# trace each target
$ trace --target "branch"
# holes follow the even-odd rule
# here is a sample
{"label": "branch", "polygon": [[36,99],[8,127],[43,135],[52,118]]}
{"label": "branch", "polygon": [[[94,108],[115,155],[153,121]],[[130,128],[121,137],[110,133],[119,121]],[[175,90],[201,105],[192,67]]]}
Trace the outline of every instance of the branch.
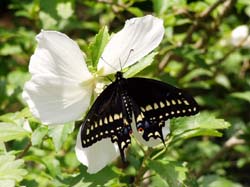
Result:
{"label": "branch", "polygon": [[24,155],[25,157],[25,155],[29,150],[32,145],[31,141],[29,140],[28,144],[26,146],[22,152],[18,155],[17,154],[16,159],[19,159],[23,157]]}
{"label": "branch", "polygon": [[147,170],[146,165],[145,167],[145,163],[150,156],[153,151],[152,147],[151,149],[150,147],[146,152],[143,159],[140,169],[138,171],[136,176],[135,177],[134,182],[132,186],[137,187],[135,186],[140,186],[140,182],[144,179],[142,179]]}
{"label": "branch", "polygon": [[212,63],[211,66],[215,65],[219,63],[221,63],[227,59],[232,53],[241,48],[242,48],[242,47],[248,38],[249,36],[250,38],[250,34],[247,35],[247,36],[240,41],[240,43],[232,48],[221,58]]}
{"label": "branch", "polygon": [[213,164],[214,163],[222,157],[223,157],[224,154],[230,150],[235,146],[238,145],[243,144],[246,142],[243,140],[238,138],[238,136],[242,134],[241,130],[240,132],[239,130],[235,135],[228,139],[224,144],[221,150],[211,158],[206,161],[201,168],[195,175],[197,179],[202,176],[202,175],[208,171]]}
{"label": "branch", "polygon": [[185,38],[182,42],[181,46],[182,46],[190,40],[194,31],[198,29],[203,20],[204,20],[209,17],[209,16],[213,11],[214,10],[221,4],[226,0],[217,0],[216,2],[209,7],[199,15],[197,17],[192,26],[188,29],[187,34]]}
{"label": "branch", "polygon": [[[179,46],[180,47],[185,46],[183,45],[187,43],[190,41],[193,34],[203,23],[202,23],[205,19],[209,17],[209,16],[213,11],[214,10],[221,4],[226,1],[226,3],[231,5],[231,3],[227,3],[227,2],[236,1],[234,0],[217,0],[216,2],[209,7],[204,11],[197,16],[196,17],[192,24],[187,31],[187,35],[186,36],[183,40]],[[158,67],[159,72],[163,71],[163,70],[168,63],[171,59],[171,58],[167,57],[173,55],[171,51],[167,53],[166,54],[163,58],[163,59]],[[221,15],[223,15],[224,18],[224,16],[229,9],[230,8],[225,8]],[[185,70],[187,67],[182,70],[185,71]],[[220,20],[222,20],[221,18]],[[183,74],[182,72],[181,74]]]}

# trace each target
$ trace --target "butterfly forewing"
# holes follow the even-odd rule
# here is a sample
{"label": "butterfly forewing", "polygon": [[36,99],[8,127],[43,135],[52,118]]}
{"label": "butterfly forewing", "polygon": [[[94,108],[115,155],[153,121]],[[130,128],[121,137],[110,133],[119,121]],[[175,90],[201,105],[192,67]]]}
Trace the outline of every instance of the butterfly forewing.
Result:
{"label": "butterfly forewing", "polygon": [[88,147],[104,138],[111,138],[112,143],[116,142],[119,147],[122,159],[125,160],[124,150],[131,142],[130,138],[131,128],[130,124],[132,120],[131,119],[131,113],[132,115],[131,107],[126,107],[129,103],[126,93],[116,81],[107,87],[99,96],[94,103],[86,117],[82,125],[81,132],[82,147]]}
{"label": "butterfly forewing", "polygon": [[100,95],[96,100],[91,108],[84,121],[81,130],[82,147],[87,147],[105,138],[110,138],[113,143],[117,143],[119,148],[122,160],[125,161],[124,149],[131,143],[130,135],[132,132],[131,123],[135,121],[136,129],[139,133],[143,133],[142,136],[147,142],[151,138],[160,138],[164,144],[164,139],[162,131],[162,127],[165,125],[165,121],[174,117],[187,116],[198,113],[198,105],[192,97],[183,91],[168,84],[151,79],[139,78],[134,78],[124,79],[121,72],[117,72],[115,82],[111,83]]}
{"label": "butterfly forewing", "polygon": [[165,83],[156,80],[143,78],[127,78],[128,92],[129,96],[130,95],[133,102],[133,108],[136,124],[138,131],[143,131],[143,137],[147,142],[151,137],[155,138],[159,138],[164,142],[164,138],[162,134],[162,128],[165,124],[165,121],[174,117],[189,116],[198,113],[198,106],[195,100],[188,94],[182,90]]}

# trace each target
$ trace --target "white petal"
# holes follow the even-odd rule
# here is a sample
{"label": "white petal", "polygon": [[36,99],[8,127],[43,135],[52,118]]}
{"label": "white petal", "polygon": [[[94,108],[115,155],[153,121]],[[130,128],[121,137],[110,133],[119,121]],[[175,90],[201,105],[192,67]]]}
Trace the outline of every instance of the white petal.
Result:
{"label": "white petal", "polygon": [[29,70],[32,75],[46,75],[50,74],[52,75],[65,77],[75,80],[83,81],[92,77],[87,67],[84,59],[83,54],[78,45],[66,35],[62,33],[54,31],[41,31],[41,33],[37,35],[38,46],[35,51],[35,52],[32,56],[30,61]]}
{"label": "white petal", "polygon": [[98,63],[98,69],[102,75],[107,75],[121,70],[121,68],[125,68],[133,64],[139,60],[150,52],[159,45],[163,37],[164,33],[163,21],[160,19],[149,15],[144,17],[138,18],[134,18],[126,21],[126,23],[123,29],[117,33],[113,35],[111,39],[105,48],[101,58]]}
{"label": "white petal", "polygon": [[96,173],[102,169],[108,164],[112,162],[113,160],[119,156],[119,149],[117,145],[118,144],[113,144],[110,139],[107,138],[100,141],[88,147],[84,148],[82,147],[81,142],[80,134],[81,130],[80,130],[77,137],[77,141],[75,149],[78,160],[84,165],[88,167],[87,173]]}
{"label": "white petal", "polygon": [[26,83],[24,87],[23,97],[26,101],[30,109],[34,116],[41,120],[45,124],[60,124],[76,120],[80,118],[89,106],[93,88],[91,82],[79,83],[76,81],[62,77],[58,77],[49,75],[41,75],[37,76],[33,76],[31,80]]}
{"label": "white petal", "polygon": [[[136,128],[136,125],[132,125],[134,124],[130,125],[132,126],[133,134],[134,136],[141,144],[151,147],[155,146],[163,142],[158,138],[156,139],[153,138],[150,138],[149,141],[144,140],[142,136],[144,134],[139,133]],[[169,120],[165,122],[165,126],[162,129],[164,139],[170,132],[170,120]]]}

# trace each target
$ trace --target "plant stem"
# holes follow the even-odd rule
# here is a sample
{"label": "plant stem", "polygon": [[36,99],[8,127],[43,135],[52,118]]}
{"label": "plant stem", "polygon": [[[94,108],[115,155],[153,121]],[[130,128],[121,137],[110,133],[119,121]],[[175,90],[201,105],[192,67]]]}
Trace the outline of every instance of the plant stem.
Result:
{"label": "plant stem", "polygon": [[197,179],[202,176],[202,175],[208,171],[209,171],[210,167],[227,152],[233,148],[235,146],[240,144],[244,144],[246,142],[243,140],[238,138],[239,135],[243,133],[241,131],[237,131],[235,135],[228,139],[224,144],[220,151],[218,152],[211,158],[206,161],[201,168],[195,175],[195,176]]}
{"label": "plant stem", "polygon": [[139,186],[140,182],[142,181],[142,177],[143,177],[147,170],[146,163],[147,159],[151,157],[150,156],[153,151],[152,147],[151,149],[150,147],[145,153],[143,160],[141,164],[141,166],[137,173],[137,175],[135,177],[134,182],[132,186],[137,187],[135,186]]}
{"label": "plant stem", "polygon": [[29,150],[32,145],[31,141],[29,140],[28,144],[26,146],[22,152],[18,155],[17,154],[16,159],[19,159],[23,157],[24,155],[25,157],[25,155]]}

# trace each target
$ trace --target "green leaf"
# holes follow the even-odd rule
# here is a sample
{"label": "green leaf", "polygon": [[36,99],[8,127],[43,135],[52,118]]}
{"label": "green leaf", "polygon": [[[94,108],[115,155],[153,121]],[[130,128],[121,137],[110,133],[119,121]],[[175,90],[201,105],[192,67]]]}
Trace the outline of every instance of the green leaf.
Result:
{"label": "green leaf", "polygon": [[134,15],[138,17],[142,17],[144,14],[139,8],[135,7],[131,7],[127,8],[127,10],[128,11]]}
{"label": "green leaf", "polygon": [[56,151],[59,151],[61,147],[66,139],[69,133],[70,134],[74,129],[74,123],[69,123],[67,124],[61,125],[49,126],[49,130],[48,134],[52,139],[55,146]]}
{"label": "green leaf", "polygon": [[245,100],[249,102],[250,102],[250,91],[245,91],[247,92],[236,92],[231,94],[230,96],[240,99]]}
{"label": "green leaf", "polygon": [[58,3],[56,7],[57,13],[61,18],[66,19],[70,18],[73,14],[74,12],[72,8],[72,6],[71,2],[67,2],[63,3]]}
{"label": "green leaf", "polygon": [[44,137],[48,132],[48,128],[44,126],[41,126],[36,129],[35,130],[32,135],[31,139],[32,145],[37,145],[41,144],[42,141]]}
{"label": "green leaf", "polygon": [[6,44],[1,48],[0,49],[0,54],[4,56],[16,54],[21,53],[22,51],[21,47],[18,45],[11,45],[7,43],[8,44]]}
{"label": "green leaf", "polygon": [[168,0],[153,0],[153,4],[154,12],[155,12],[159,15],[160,15],[167,9],[168,5]]}
{"label": "green leaf", "polygon": [[0,155],[0,186],[13,186],[13,183],[21,181],[23,178],[27,173],[27,171],[26,170],[21,168],[23,166],[24,162],[22,159],[15,160],[15,156],[11,155]]}
{"label": "green leaf", "polygon": [[184,181],[186,178],[187,168],[176,162],[161,161],[151,160],[148,165],[149,167],[150,168],[154,170],[160,177],[166,181],[169,186],[169,187],[186,186],[184,185]]}
{"label": "green leaf", "polygon": [[132,77],[138,73],[140,72],[147,67],[151,65],[157,52],[153,52],[151,53],[142,59],[137,63],[134,65],[130,67],[129,68],[124,74],[124,77],[129,78],[127,77]]}
{"label": "green leaf", "polygon": [[182,83],[186,83],[190,82],[196,78],[202,76],[212,77],[213,75],[213,73],[207,69],[200,68],[196,68],[198,69],[195,69],[189,72],[182,78],[181,78],[180,82]]}
{"label": "green leaf", "polygon": [[7,152],[4,142],[0,141],[0,153],[3,152]]}
{"label": "green leaf", "polygon": [[230,124],[229,123],[222,119],[216,119],[214,115],[207,113],[203,112],[198,114],[194,116],[178,118],[174,119],[171,120],[171,130],[173,135],[176,136],[181,136],[181,138],[189,138],[197,136],[202,136],[206,135],[213,136],[219,136],[223,135],[217,130],[229,128]]}
{"label": "green leaf", "polygon": [[49,172],[53,177],[58,176],[62,175],[61,174],[60,166],[60,162],[54,157],[56,156],[50,155],[48,156],[46,156],[42,158],[43,163],[45,164]]}
{"label": "green leaf", "polygon": [[29,135],[29,134],[30,133],[21,127],[13,124],[7,123],[0,123],[0,141],[6,142],[8,141],[17,139],[22,138]]}
{"label": "green leaf", "polygon": [[46,13],[47,12],[40,11],[39,14],[39,16],[43,26],[41,26],[45,29],[51,29],[56,28],[57,20],[53,18],[50,14]]}
{"label": "green leaf", "polygon": [[101,57],[103,51],[110,38],[107,27],[103,27],[95,37],[93,41],[90,45],[89,47],[90,55],[91,64],[93,68],[96,68],[98,62]]}
{"label": "green leaf", "polygon": [[215,79],[216,82],[227,89],[230,89],[231,88],[231,84],[230,81],[226,75],[222,74],[218,74]]}
{"label": "green leaf", "polygon": [[225,178],[215,175],[209,175],[207,176],[202,177],[199,181],[200,185],[198,186],[203,187],[244,187],[238,183],[236,183]]}
{"label": "green leaf", "polygon": [[11,180],[0,180],[0,186],[2,186],[5,187],[3,186],[10,187],[15,187],[15,181]]}

